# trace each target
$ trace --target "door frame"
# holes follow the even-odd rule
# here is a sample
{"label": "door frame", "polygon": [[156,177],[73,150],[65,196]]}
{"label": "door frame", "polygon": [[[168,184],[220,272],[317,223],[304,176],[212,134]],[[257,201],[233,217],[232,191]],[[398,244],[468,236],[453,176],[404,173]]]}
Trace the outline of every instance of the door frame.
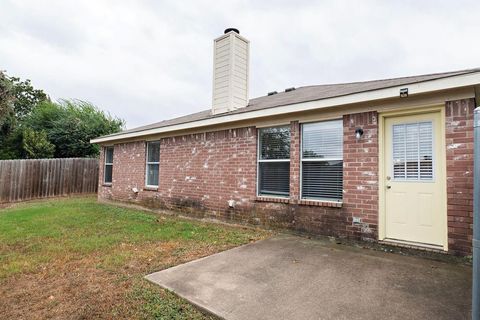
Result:
{"label": "door frame", "polygon": [[382,241],[386,239],[386,196],[385,192],[386,186],[385,181],[386,177],[385,158],[385,152],[386,148],[385,143],[385,122],[386,118],[401,116],[406,116],[431,113],[440,113],[440,130],[441,134],[439,147],[443,158],[440,170],[442,171],[444,179],[440,180],[442,191],[443,189],[444,200],[442,205],[444,213],[445,213],[443,223],[444,234],[443,241],[443,250],[448,252],[448,223],[447,200],[446,177],[447,179],[446,164],[446,148],[445,125],[445,109],[443,105],[432,105],[434,106],[418,107],[414,107],[406,109],[382,112],[378,114],[379,121],[378,136],[378,155],[379,177],[379,210],[378,223],[379,221],[378,240]]}

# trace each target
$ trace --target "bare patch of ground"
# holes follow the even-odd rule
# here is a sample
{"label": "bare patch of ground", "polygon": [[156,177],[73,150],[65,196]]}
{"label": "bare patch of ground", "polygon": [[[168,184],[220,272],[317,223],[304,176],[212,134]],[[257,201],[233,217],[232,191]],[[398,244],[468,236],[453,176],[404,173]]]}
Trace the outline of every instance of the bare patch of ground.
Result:
{"label": "bare patch of ground", "polygon": [[[13,207],[0,216],[0,315],[2,319],[120,319],[143,318],[183,319],[209,319],[183,300],[147,282],[143,277],[147,274],[231,248],[238,245],[266,237],[266,232],[208,224],[174,218],[161,219],[148,213],[97,204],[91,199],[62,200],[57,205],[45,202]],[[44,215],[41,219],[49,219],[57,225],[49,232],[47,224],[42,230],[32,225],[39,216]],[[72,219],[78,218],[78,225],[65,217],[72,210]],[[11,230],[13,224],[22,230]],[[80,205],[81,216],[75,215]],[[108,237],[103,234],[112,233]]]}

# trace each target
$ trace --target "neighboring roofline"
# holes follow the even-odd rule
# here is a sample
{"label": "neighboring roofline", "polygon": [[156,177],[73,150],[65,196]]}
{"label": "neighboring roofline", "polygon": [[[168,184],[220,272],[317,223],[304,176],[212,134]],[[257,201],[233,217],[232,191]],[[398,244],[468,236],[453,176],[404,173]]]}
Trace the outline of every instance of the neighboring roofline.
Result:
{"label": "neighboring roofline", "polygon": [[99,137],[91,140],[90,143],[102,143],[163,133],[204,127],[264,117],[312,110],[364,102],[393,98],[399,97],[399,90],[403,88],[408,88],[409,96],[419,94],[476,85],[480,84],[480,70],[470,73],[450,76],[448,77],[407,84],[385,88],[360,92],[328,98],[285,105],[276,106],[268,108],[237,113],[199,120],[155,128],[132,132],[120,133],[110,136]]}

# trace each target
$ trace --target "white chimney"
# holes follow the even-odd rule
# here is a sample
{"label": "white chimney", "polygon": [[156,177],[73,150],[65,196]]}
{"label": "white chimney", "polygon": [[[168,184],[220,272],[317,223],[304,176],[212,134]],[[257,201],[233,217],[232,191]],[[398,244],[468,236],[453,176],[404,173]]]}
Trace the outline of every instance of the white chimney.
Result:
{"label": "white chimney", "polygon": [[235,110],[239,108],[246,107],[248,103],[249,71],[249,41],[239,35],[239,31],[233,28],[225,29],[224,35],[214,40],[213,87],[212,114],[218,114]]}

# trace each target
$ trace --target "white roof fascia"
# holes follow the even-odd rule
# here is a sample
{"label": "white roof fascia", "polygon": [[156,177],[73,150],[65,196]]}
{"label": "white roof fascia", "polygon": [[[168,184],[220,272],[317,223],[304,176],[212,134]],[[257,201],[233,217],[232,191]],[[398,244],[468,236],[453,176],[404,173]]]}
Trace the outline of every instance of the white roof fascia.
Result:
{"label": "white roof fascia", "polygon": [[409,96],[419,94],[480,84],[480,72],[470,73],[444,78],[380,89],[356,93],[335,97],[268,108],[241,113],[233,114],[212,118],[167,126],[122,134],[109,137],[101,137],[90,140],[91,143],[101,143],[118,140],[145,136],[162,133],[203,127],[221,124],[276,115],[313,110],[337,106],[371,101],[399,97],[399,90],[407,87]]}

